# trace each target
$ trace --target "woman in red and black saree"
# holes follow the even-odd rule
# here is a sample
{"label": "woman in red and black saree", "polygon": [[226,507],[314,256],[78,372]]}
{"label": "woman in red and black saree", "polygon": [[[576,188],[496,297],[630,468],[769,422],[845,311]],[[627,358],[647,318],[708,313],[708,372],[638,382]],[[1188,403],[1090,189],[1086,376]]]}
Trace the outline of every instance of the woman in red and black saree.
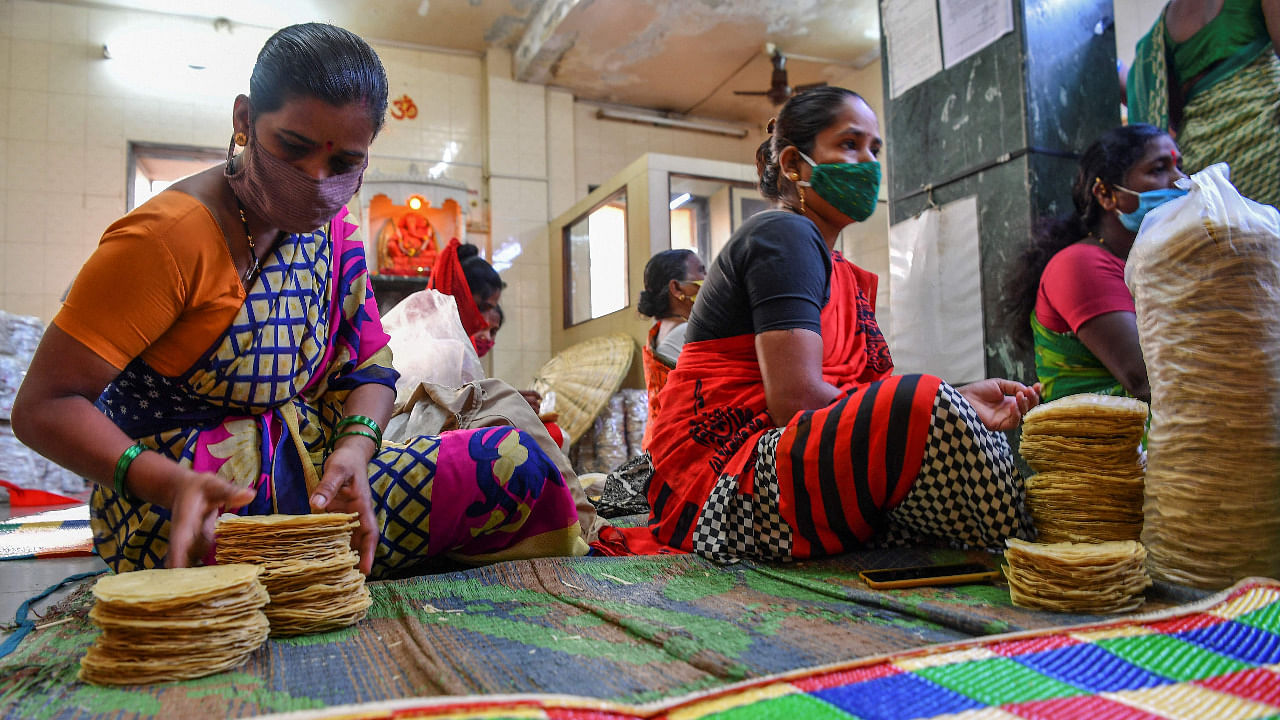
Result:
{"label": "woman in red and black saree", "polygon": [[605,530],[596,546],[603,553],[691,551],[713,558],[799,559],[839,553],[874,543],[939,542],[993,548],[1009,537],[1028,537],[1030,530],[1022,483],[1002,430],[1013,428],[1038,400],[1037,388],[995,378],[957,389],[930,375],[893,376],[891,356],[874,318],[876,278],[833,251],[840,229],[873,213],[878,193],[880,140],[876,116],[862,98],[848,90],[826,86],[793,97],[781,111],[757,157],[762,192],[783,207],[748,218],[716,258],[694,306],[683,352],[660,397],[662,410],[649,447],[655,468],[648,494],[651,512],[647,527]]}
{"label": "woman in red and black saree", "polygon": [[491,427],[381,442],[394,398],[395,372],[366,270],[364,249],[343,209],[360,185],[372,142],[386,114],[387,82],[381,63],[367,43],[348,31],[321,23],[286,27],[270,38],[257,58],[248,95],[236,97],[227,163],[180,181],[109,227],[39,346],[13,409],[13,429],[23,442],[93,481],[91,521],[98,552],[115,571],[213,562],[213,526],[224,509],[244,514],[338,511],[360,513],[352,544],[364,572],[379,577],[410,574],[438,561],[483,562],[507,558],[587,552],[572,494],[555,465],[526,434],[512,427]]}

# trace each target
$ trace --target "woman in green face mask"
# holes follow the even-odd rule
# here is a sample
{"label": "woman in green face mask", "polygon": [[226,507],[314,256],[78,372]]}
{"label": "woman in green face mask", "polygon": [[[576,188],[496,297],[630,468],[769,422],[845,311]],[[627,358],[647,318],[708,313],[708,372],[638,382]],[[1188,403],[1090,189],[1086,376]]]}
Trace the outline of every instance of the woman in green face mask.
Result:
{"label": "woman in green face mask", "polygon": [[877,279],[833,250],[841,229],[875,211],[880,175],[877,157],[883,143],[875,113],[859,95],[841,88],[823,87],[795,96],[784,105],[757,157],[761,192],[778,206],[745,220],[712,264],[692,309],[684,349],[661,394],[662,408],[649,443],[655,469],[648,496],[653,515],[646,527],[606,530],[598,547],[604,552],[660,552],[665,545],[718,558],[797,559],[844,552],[872,543],[953,542],[996,548],[1009,536],[1028,537],[1031,527],[1023,506],[1023,488],[1002,430],[1013,428],[1038,400],[1037,388],[1003,380],[988,380],[959,389],[932,375],[897,376],[874,313]]}
{"label": "woman in green face mask", "polygon": [[1004,314],[1014,339],[1023,349],[1034,349],[1037,373],[1046,401],[1077,393],[1126,394],[1147,401],[1150,395],[1147,373],[1139,342],[1134,301],[1124,281],[1126,260],[1147,211],[1186,193],[1173,186],[1182,177],[1179,148],[1167,133],[1151,125],[1134,124],[1111,129],[1089,146],[1081,157],[1072,190],[1073,210],[1059,217],[1042,219],[1036,226],[1032,240],[1012,267],[1005,287]]}

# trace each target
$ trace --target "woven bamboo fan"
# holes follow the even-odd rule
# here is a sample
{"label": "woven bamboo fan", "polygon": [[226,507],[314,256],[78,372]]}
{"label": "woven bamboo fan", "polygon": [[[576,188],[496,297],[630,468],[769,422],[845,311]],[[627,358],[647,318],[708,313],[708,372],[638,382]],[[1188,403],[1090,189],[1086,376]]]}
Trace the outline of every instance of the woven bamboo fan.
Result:
{"label": "woven bamboo fan", "polygon": [[532,388],[546,398],[555,396],[554,410],[558,415],[557,421],[572,444],[587,430],[613,394],[617,392],[630,367],[636,345],[632,337],[624,333],[616,333],[607,336],[590,339],[567,348],[548,361],[535,375]]}

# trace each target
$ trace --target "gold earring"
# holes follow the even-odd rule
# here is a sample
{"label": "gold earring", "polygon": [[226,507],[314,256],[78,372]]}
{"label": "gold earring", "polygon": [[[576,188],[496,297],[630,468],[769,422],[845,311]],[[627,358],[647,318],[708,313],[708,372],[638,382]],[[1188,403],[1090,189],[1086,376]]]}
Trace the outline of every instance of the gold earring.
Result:
{"label": "gold earring", "polygon": [[236,132],[233,138],[234,143],[239,146],[243,146],[247,145],[247,137],[245,133],[241,132]]}
{"label": "gold earring", "polygon": [[805,214],[805,203],[803,187],[804,186],[796,185],[799,194],[800,210],[800,214]]}
{"label": "gold earring", "polygon": [[794,172],[793,172],[788,175],[789,180],[796,181],[800,178],[799,177],[798,173]]}

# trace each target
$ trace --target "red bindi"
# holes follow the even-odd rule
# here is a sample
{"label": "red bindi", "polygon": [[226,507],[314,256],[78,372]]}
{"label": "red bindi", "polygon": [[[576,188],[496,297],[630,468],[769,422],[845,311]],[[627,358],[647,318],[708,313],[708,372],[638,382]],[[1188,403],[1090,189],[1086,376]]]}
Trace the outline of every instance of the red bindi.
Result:
{"label": "red bindi", "polygon": [[331,150],[333,149],[333,142],[331,141],[326,141],[326,149]]}

